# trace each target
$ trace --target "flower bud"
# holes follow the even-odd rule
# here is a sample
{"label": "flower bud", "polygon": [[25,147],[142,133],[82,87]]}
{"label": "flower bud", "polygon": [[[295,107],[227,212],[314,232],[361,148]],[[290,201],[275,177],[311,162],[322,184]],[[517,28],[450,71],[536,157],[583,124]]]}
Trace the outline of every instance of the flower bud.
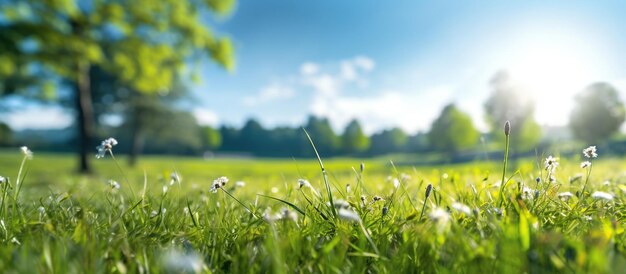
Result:
{"label": "flower bud", "polygon": [[510,134],[510,122],[507,120],[505,123],[504,128],[504,132],[506,136],[509,136]]}
{"label": "flower bud", "polygon": [[426,187],[425,198],[427,199],[429,197],[432,190],[432,184],[430,184]]}

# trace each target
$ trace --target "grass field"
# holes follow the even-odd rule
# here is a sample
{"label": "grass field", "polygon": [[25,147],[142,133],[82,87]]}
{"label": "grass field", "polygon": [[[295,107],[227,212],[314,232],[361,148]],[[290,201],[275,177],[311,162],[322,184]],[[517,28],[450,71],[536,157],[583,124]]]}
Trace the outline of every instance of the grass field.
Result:
{"label": "grass field", "polygon": [[[134,168],[126,166],[123,158],[113,160],[110,156],[94,161],[97,173],[91,176],[79,176],[74,174],[75,160],[73,155],[35,153],[21,170],[22,182],[15,187],[23,156],[17,148],[0,152],[0,175],[11,179],[2,185],[0,269],[3,273],[265,273],[319,272],[332,273],[475,273],[480,271],[506,273],[621,273],[626,267],[625,205],[626,176],[623,159],[593,158],[592,169],[580,167],[581,158],[559,160],[560,165],[550,174],[544,167],[544,158],[510,163],[502,187],[502,162],[478,162],[460,165],[429,167],[392,166],[387,158],[369,159],[322,159],[328,175],[327,185],[317,159],[214,159],[210,160],[170,157],[146,157]],[[181,176],[179,183],[170,177],[174,171]],[[221,175],[230,179],[224,186],[220,182]],[[108,181],[117,181],[119,190]],[[427,185],[432,185],[432,190],[426,194]]]}

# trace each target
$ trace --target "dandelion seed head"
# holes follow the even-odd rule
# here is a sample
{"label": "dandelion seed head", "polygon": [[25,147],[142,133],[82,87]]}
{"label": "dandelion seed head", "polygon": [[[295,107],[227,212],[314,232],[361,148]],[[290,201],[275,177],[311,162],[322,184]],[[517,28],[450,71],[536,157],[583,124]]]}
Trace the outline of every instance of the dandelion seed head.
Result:
{"label": "dandelion seed head", "polygon": [[589,146],[583,150],[583,155],[587,158],[596,158],[598,156],[596,146]]}
{"label": "dandelion seed head", "polygon": [[106,153],[107,152],[111,152],[113,147],[114,146],[118,144],[117,140],[113,138],[110,137],[102,141],[100,145],[96,147],[97,151],[96,158],[99,159],[105,157]]}
{"label": "dandelion seed head", "polygon": [[30,149],[29,150],[27,146],[21,146],[20,149],[21,153],[28,159],[32,159],[33,155],[33,153]]}

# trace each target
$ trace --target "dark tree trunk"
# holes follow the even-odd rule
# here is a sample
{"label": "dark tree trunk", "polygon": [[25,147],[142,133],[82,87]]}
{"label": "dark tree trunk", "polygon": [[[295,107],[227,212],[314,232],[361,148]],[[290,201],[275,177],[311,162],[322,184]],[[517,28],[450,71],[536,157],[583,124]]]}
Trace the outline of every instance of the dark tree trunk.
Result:
{"label": "dark tree trunk", "polygon": [[141,129],[136,125],[130,130],[132,130],[131,137],[131,148],[129,156],[129,165],[131,166],[135,166],[137,161],[138,156],[140,155],[144,144],[145,139]]}
{"label": "dark tree trunk", "polygon": [[144,120],[145,110],[143,105],[138,101],[138,98],[134,98],[135,101],[133,101],[129,104],[131,108],[127,118],[131,119],[130,127],[131,135],[131,146],[128,161],[130,166],[135,166],[138,158],[142,151],[144,145],[145,139]]}
{"label": "dark tree trunk", "polygon": [[92,98],[91,93],[89,71],[90,67],[89,63],[82,61],[77,61],[77,76],[75,84],[76,92],[76,108],[78,116],[78,125],[79,165],[79,173],[91,173],[91,167],[89,163],[88,154],[92,149],[92,141],[94,130],[94,115]]}

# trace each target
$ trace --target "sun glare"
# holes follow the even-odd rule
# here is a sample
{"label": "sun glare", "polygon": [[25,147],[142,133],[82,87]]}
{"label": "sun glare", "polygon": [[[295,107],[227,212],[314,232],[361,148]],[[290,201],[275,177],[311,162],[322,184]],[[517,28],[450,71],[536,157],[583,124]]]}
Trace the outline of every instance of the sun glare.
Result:
{"label": "sun glare", "polygon": [[597,51],[593,50],[590,45],[576,39],[572,39],[573,35],[549,34],[538,35],[534,35],[525,39],[519,45],[508,68],[514,82],[520,87],[523,92],[534,100],[536,105],[536,118],[541,124],[556,125],[562,125],[566,124],[573,105],[573,99],[576,94],[596,78],[601,68],[598,64]]}

